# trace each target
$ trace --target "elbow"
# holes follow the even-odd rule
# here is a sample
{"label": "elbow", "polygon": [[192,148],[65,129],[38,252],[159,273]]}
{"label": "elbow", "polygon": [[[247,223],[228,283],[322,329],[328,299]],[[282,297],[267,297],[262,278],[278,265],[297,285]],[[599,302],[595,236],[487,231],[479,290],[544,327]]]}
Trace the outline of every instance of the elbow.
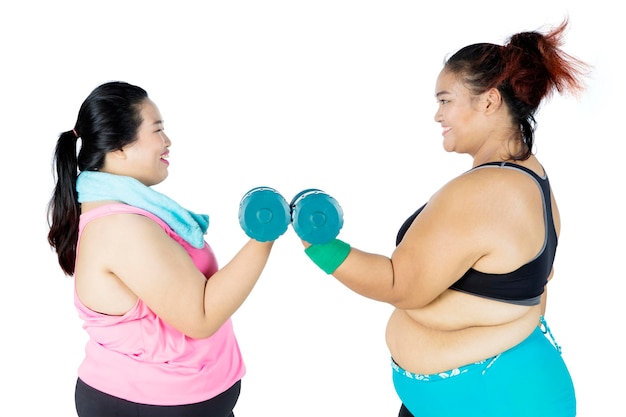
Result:
{"label": "elbow", "polygon": [[182,333],[189,338],[194,339],[207,339],[211,337],[216,333],[219,328],[215,328],[214,329],[212,325],[211,328],[204,328],[200,327],[194,328],[190,328],[185,330],[181,330],[181,334]]}
{"label": "elbow", "polygon": [[387,302],[397,309],[406,310],[421,309],[429,304],[434,300],[430,297],[425,296],[424,292],[414,288],[408,288],[405,286],[399,286],[394,282]]}
{"label": "elbow", "polygon": [[434,297],[418,285],[414,285],[417,280],[415,277],[408,278],[406,277],[402,278],[393,267],[392,263],[392,278],[390,292],[387,302],[394,307],[401,310],[410,310],[423,308],[432,302],[435,297]]}
{"label": "elbow", "polygon": [[211,337],[215,333],[199,332],[189,332],[183,334],[190,339],[198,340],[207,339]]}
{"label": "elbow", "polygon": [[173,326],[181,333],[187,337],[193,339],[206,339],[212,337],[225,324],[226,320],[217,320],[214,318],[211,319],[205,316],[195,318],[184,323],[180,323],[179,326]]}
{"label": "elbow", "polygon": [[436,297],[433,297],[421,290],[414,288],[404,288],[394,287],[391,293],[392,295],[387,303],[391,304],[394,307],[401,310],[414,310],[424,308],[433,302]]}

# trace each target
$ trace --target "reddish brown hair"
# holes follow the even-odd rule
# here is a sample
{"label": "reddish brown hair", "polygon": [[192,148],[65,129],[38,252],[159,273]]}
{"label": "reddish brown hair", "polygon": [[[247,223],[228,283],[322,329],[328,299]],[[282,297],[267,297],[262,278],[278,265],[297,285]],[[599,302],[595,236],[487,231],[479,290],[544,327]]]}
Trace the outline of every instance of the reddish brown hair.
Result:
{"label": "reddish brown hair", "polygon": [[464,47],[449,58],[444,65],[444,69],[460,76],[466,86],[475,94],[481,94],[493,87],[498,89],[514,118],[520,127],[521,139],[525,145],[520,153],[511,157],[517,160],[525,160],[532,154],[536,121],[534,116],[542,101],[550,96],[556,91],[561,94],[568,92],[577,96],[584,88],[583,78],[589,68],[586,63],[562,51],[563,37],[569,19],[565,19],[560,25],[545,34],[535,31],[518,33],[511,36],[504,46],[488,43],[479,43]]}

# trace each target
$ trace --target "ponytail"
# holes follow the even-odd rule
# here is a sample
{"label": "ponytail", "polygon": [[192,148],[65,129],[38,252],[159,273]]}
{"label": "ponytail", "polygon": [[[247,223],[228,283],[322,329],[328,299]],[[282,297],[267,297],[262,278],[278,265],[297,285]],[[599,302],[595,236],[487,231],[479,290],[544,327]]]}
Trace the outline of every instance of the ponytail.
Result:
{"label": "ponytail", "polygon": [[50,227],[48,235],[48,242],[56,250],[60,266],[66,275],[73,275],[75,267],[76,251],[80,211],[76,189],[76,181],[78,173],[77,152],[77,135],[74,129],[61,134],[58,139],[54,155],[54,175],[56,182],[52,197],[48,206],[48,220]]}
{"label": "ponytail", "polygon": [[503,60],[506,66],[499,80],[510,85],[516,97],[529,106],[534,109],[538,108],[542,100],[549,98],[555,92],[561,94],[570,93],[577,96],[584,88],[583,76],[588,68],[586,64],[566,53],[562,49],[564,33],[568,23],[567,19],[547,34],[543,34],[536,32],[522,32],[511,36],[503,51]]}

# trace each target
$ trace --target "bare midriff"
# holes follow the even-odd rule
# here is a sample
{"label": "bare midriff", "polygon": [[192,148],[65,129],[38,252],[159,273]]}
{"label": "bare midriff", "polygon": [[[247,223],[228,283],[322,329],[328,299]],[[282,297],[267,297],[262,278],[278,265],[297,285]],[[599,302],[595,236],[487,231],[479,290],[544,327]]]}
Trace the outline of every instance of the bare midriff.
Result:
{"label": "bare midriff", "polygon": [[420,374],[429,374],[442,372],[492,357],[518,344],[531,334],[540,321],[541,305],[531,306],[521,306],[482,298],[452,290],[449,290],[431,305],[419,310],[394,310],[388,322],[386,330],[386,341],[392,357],[399,366],[408,371]]}

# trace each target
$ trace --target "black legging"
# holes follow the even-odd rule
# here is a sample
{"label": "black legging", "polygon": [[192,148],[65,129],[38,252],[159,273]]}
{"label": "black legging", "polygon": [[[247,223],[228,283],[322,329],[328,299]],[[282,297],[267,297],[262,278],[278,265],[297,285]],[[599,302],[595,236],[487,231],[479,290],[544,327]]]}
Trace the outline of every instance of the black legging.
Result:
{"label": "black legging", "polygon": [[412,413],[406,408],[404,404],[403,403],[399,412],[398,417],[414,417]]}
{"label": "black legging", "polygon": [[95,389],[78,379],[75,392],[75,403],[78,416],[83,417],[209,417],[234,417],[233,409],[239,397],[241,386],[241,381],[239,381],[226,391],[215,397],[203,402],[185,405],[171,406],[161,406],[141,404],[129,401],[112,396]]}

